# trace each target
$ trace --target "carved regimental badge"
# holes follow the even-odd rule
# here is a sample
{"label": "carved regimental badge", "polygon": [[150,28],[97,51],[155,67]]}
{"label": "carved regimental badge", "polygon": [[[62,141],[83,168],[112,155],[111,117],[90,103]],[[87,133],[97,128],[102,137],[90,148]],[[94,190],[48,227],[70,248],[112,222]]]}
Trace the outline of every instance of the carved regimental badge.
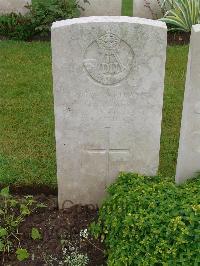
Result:
{"label": "carved regimental badge", "polygon": [[93,79],[99,83],[106,85],[113,85],[118,83],[128,76],[133,64],[134,54],[132,49],[126,42],[122,40],[114,34],[108,33],[96,40],[90,44],[86,50],[84,60],[84,66],[87,72],[91,77]]}

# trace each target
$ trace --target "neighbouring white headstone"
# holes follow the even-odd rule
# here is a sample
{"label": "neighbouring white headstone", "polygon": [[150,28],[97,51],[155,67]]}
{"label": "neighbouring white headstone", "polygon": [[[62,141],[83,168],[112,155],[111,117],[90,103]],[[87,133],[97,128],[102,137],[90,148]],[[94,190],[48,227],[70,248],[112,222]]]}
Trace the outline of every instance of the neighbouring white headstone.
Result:
{"label": "neighbouring white headstone", "polygon": [[182,183],[187,179],[193,177],[196,173],[200,171],[200,24],[199,24],[192,27],[192,32],[191,37],[189,57],[188,62],[185,93],[184,100],[182,118],[180,137],[179,149],[178,156],[176,174],[176,183]]}
{"label": "neighbouring white headstone", "polygon": [[160,140],[165,66],[167,37],[167,29],[165,23],[143,19],[127,17],[88,17],[57,22],[52,25],[52,38],[54,98],[57,156],[57,171],[59,194],[59,208],[65,208],[69,202],[85,204],[99,204],[105,195],[105,188],[114,181],[120,171],[126,171],[137,172],[142,174],[153,175],[158,171]]}
{"label": "neighbouring white headstone", "polygon": [[24,7],[28,4],[31,4],[31,0],[0,0],[0,14],[6,14],[14,12],[17,13],[25,14],[28,10],[28,9]]}
{"label": "neighbouring white headstone", "polygon": [[120,16],[121,14],[122,4],[122,0],[90,0],[84,1],[86,0],[80,0],[79,2],[80,6],[85,10],[80,9],[81,11],[81,16]]}
{"label": "neighbouring white headstone", "polygon": [[158,19],[164,16],[164,15],[162,12],[161,6],[161,2],[160,2],[156,0],[133,0],[133,16],[138,17],[152,19]]}

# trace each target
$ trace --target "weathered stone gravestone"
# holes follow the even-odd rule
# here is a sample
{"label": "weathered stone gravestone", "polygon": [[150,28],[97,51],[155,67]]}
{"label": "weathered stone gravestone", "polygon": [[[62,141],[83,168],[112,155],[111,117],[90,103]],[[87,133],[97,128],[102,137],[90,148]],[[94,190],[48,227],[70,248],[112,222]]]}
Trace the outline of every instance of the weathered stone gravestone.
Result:
{"label": "weathered stone gravestone", "polygon": [[179,148],[177,164],[176,175],[176,182],[180,183],[193,176],[200,171],[200,24],[193,26],[192,30],[190,48],[187,72],[186,85],[184,99],[182,119]]}
{"label": "weathered stone gravestone", "polygon": [[105,195],[105,188],[114,181],[120,171],[128,171],[151,175],[156,174],[158,168],[163,98],[164,78],[167,36],[167,30],[165,24],[161,22],[129,17],[90,17],[57,22],[53,24],[52,29],[53,72],[54,84],[57,157],[57,170],[59,193],[59,204],[60,208],[67,206],[68,199],[75,204],[99,204]]}
{"label": "weathered stone gravestone", "polygon": [[153,19],[157,19],[163,17],[162,11],[161,8],[161,4],[159,1],[155,0],[133,0],[133,16],[138,17]]}
{"label": "weathered stone gravestone", "polygon": [[122,4],[122,0],[90,0],[86,1],[84,0],[80,0],[79,2],[80,6],[85,10],[81,10],[81,16],[120,16],[121,14]]}
{"label": "weathered stone gravestone", "polygon": [[14,12],[17,13],[25,14],[28,10],[28,9],[24,7],[28,4],[31,4],[31,0],[0,0],[0,14],[6,14]]}

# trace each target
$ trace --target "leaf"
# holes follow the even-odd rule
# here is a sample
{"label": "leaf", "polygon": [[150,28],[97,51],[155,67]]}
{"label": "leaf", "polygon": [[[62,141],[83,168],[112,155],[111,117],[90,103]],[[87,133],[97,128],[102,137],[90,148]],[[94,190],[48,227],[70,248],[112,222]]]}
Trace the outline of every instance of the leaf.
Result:
{"label": "leaf", "polygon": [[26,249],[18,248],[16,252],[17,258],[19,261],[23,261],[29,258],[29,254],[27,250]]}
{"label": "leaf", "polygon": [[31,236],[33,240],[38,240],[42,239],[42,236],[37,228],[32,228]]}
{"label": "leaf", "polygon": [[20,213],[25,216],[26,215],[30,215],[30,211],[28,207],[26,205],[22,204],[21,203],[20,209]]}
{"label": "leaf", "polygon": [[[165,14],[164,18],[160,20],[167,23],[167,24],[174,25],[174,29],[183,31],[190,32],[191,30],[192,25],[197,24],[199,20],[200,16],[200,1],[198,0],[173,0],[173,5],[170,4],[171,8]],[[163,0],[166,2],[171,3],[171,0]]]}
{"label": "leaf", "polygon": [[1,196],[5,198],[8,198],[10,195],[9,190],[9,186],[4,188],[3,188],[0,193]]}
{"label": "leaf", "polygon": [[48,208],[46,207],[48,206],[43,203],[38,203],[36,206],[39,208]]}
{"label": "leaf", "polygon": [[13,199],[9,200],[10,204],[11,207],[16,207],[18,203],[18,201],[16,200]]}
{"label": "leaf", "polygon": [[13,221],[11,221],[10,225],[13,227],[17,227],[17,226],[19,223],[17,219]]}
{"label": "leaf", "polygon": [[5,244],[0,240],[0,251],[4,251]]}
{"label": "leaf", "polygon": [[33,196],[31,195],[27,195],[23,197],[26,199],[33,199]]}
{"label": "leaf", "polygon": [[0,238],[6,236],[7,234],[7,230],[5,228],[1,227],[0,228]]}

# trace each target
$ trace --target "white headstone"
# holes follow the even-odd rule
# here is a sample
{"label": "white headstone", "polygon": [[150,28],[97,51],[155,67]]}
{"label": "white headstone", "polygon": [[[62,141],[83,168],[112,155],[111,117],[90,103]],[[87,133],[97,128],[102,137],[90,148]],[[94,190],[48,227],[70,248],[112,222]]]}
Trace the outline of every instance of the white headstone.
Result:
{"label": "white headstone", "polygon": [[161,125],[167,36],[167,29],[165,24],[161,22],[129,17],[91,17],[55,22],[52,27],[52,38],[53,68],[56,129],[57,161],[57,170],[59,194],[59,208],[65,207],[69,199],[75,204],[93,204],[100,203],[105,194],[105,188],[112,183],[121,171],[128,171],[151,175],[156,174],[158,168],[159,158]]}
{"label": "white headstone", "polygon": [[200,24],[192,27],[192,32],[191,37],[189,57],[187,71],[186,85],[184,99],[182,118],[180,138],[178,157],[177,163],[176,176],[176,182],[181,183],[187,179],[194,176],[196,173],[200,171]]}
{"label": "white headstone", "polygon": [[79,2],[80,6],[85,10],[81,10],[81,16],[120,16],[121,14],[122,4],[122,0],[89,0],[85,2],[84,0],[80,0]]}
{"label": "white headstone", "polygon": [[138,17],[152,19],[157,19],[163,17],[163,15],[159,1],[155,0],[133,0],[133,16]]}
{"label": "white headstone", "polygon": [[0,14],[8,14],[14,12],[14,13],[18,13],[25,14],[28,10],[28,9],[24,7],[28,4],[31,4],[31,0],[0,0]]}

